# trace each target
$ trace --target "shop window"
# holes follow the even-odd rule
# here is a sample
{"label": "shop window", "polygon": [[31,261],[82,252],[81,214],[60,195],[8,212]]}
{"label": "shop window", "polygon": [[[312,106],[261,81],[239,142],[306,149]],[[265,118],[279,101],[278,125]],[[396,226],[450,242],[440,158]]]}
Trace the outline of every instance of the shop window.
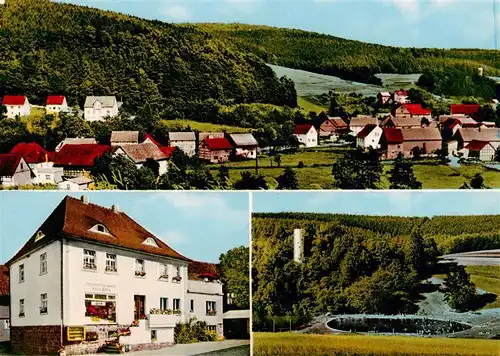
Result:
{"label": "shop window", "polygon": [[114,295],[98,294],[85,294],[85,317],[91,317],[93,321],[98,322],[104,320],[116,322],[116,299]]}

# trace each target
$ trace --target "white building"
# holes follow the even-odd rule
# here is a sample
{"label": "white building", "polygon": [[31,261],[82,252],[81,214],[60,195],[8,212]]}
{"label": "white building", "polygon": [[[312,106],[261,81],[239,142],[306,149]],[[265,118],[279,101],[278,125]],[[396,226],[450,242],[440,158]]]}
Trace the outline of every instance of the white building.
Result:
{"label": "white building", "polygon": [[42,163],[30,164],[30,166],[34,174],[32,181],[33,184],[57,184],[63,181],[63,171],[63,167],[54,167],[54,162],[40,162]]}
{"label": "white building", "polygon": [[49,114],[53,113],[68,112],[71,110],[68,106],[65,96],[60,95],[56,95],[54,96],[49,96],[47,97],[46,106],[46,112]]}
{"label": "white building", "polygon": [[91,178],[84,176],[78,176],[80,177],[71,178],[57,183],[57,190],[78,191],[85,191],[90,189],[90,185],[94,182]]}
{"label": "white building", "polygon": [[355,136],[368,125],[378,125],[379,121],[377,117],[375,117],[367,115],[359,115],[355,117],[352,117],[349,123],[349,128],[354,136]]}
{"label": "white building", "polygon": [[30,115],[31,111],[31,106],[26,96],[16,95],[6,95],[3,99],[2,104],[8,109],[6,114],[7,118],[14,118],[17,116],[22,117]]}
{"label": "white building", "polygon": [[10,340],[10,323],[9,300],[10,302],[9,293],[9,270],[7,266],[0,265],[0,342],[5,342]]}
{"label": "white building", "polygon": [[7,154],[0,154],[0,185],[7,187],[19,186],[28,185],[32,183],[32,179],[33,173],[31,169],[25,159],[19,154],[11,153]]}
{"label": "white building", "polygon": [[191,157],[195,155],[196,151],[196,138],[194,132],[169,132],[169,142],[170,146],[174,146],[180,149],[187,155]]}
{"label": "white building", "polygon": [[[82,195],[82,199],[67,197],[62,201],[22,248],[7,264],[10,268],[11,338],[13,351],[25,354],[45,354],[57,352],[63,344],[67,354],[94,353],[109,340],[118,338],[121,344],[145,349],[171,345],[174,341],[174,327],[177,322],[184,321],[193,316],[206,321],[222,334],[221,284],[208,281],[188,281],[188,268],[189,260],[172,249],[115,206],[110,209],[89,203],[86,197]],[[94,343],[82,343],[90,338],[95,339]]]}
{"label": "white building", "polygon": [[86,98],[84,106],[84,116],[85,120],[90,121],[101,121],[108,117],[113,117],[118,115],[118,110],[119,106],[115,96],[90,96]]}
{"label": "white building", "polygon": [[311,124],[297,124],[295,127],[294,135],[297,139],[300,144],[302,144],[306,147],[313,147],[318,145],[318,134],[316,128]]}
{"label": "white building", "polygon": [[364,129],[359,132],[356,137],[356,146],[366,148],[372,147],[374,149],[380,148],[380,144],[379,144],[383,131],[381,127],[376,125],[366,125]]}

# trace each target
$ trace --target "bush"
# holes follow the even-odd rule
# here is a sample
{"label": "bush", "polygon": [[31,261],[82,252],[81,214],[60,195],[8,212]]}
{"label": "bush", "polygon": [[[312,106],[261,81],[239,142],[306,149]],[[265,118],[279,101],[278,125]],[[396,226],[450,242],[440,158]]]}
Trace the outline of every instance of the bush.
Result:
{"label": "bush", "polygon": [[213,341],[217,340],[218,335],[216,331],[208,330],[206,322],[202,321],[198,321],[197,322],[195,318],[191,318],[190,320],[184,323],[179,323],[175,325],[174,332],[174,339],[176,344],[183,344],[200,342],[205,341]]}
{"label": "bush", "polygon": [[304,166],[305,166],[303,161],[299,161],[297,167],[298,168],[304,168]]}

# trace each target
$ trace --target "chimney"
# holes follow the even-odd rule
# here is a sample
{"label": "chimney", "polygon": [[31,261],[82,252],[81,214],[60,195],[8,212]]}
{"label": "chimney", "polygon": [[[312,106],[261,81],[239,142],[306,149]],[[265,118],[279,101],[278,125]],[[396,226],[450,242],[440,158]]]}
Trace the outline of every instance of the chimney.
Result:
{"label": "chimney", "polygon": [[81,201],[85,204],[89,204],[89,200],[88,196],[84,195],[81,196]]}
{"label": "chimney", "polygon": [[113,205],[112,206],[112,211],[115,213],[119,213],[120,211],[119,206],[115,204]]}
{"label": "chimney", "polygon": [[301,264],[304,256],[304,241],[303,230],[301,229],[294,229],[294,261]]}

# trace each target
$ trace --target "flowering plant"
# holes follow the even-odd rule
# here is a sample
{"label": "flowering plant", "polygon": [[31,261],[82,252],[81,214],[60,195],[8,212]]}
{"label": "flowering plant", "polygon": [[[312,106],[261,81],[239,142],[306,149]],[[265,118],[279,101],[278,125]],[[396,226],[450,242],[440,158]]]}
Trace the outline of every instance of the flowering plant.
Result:
{"label": "flowering plant", "polygon": [[108,266],[106,266],[105,269],[106,272],[117,272],[117,271],[116,267]]}
{"label": "flowering plant", "polygon": [[181,276],[176,276],[172,278],[172,281],[175,282],[179,282],[183,279],[182,278]]}
{"label": "flowering plant", "polygon": [[138,276],[145,276],[146,274],[146,272],[144,271],[135,271],[135,275]]}
{"label": "flowering plant", "polygon": [[167,281],[169,277],[168,274],[163,274],[158,278],[162,279],[166,279]]}
{"label": "flowering plant", "polygon": [[138,326],[139,324],[138,320],[134,320],[131,324],[132,327]]}
{"label": "flowering plant", "polygon": [[216,310],[210,310],[206,312],[206,315],[209,316],[215,316],[217,314]]}
{"label": "flowering plant", "polygon": [[93,270],[97,269],[97,267],[95,263],[84,263],[84,264],[83,268],[85,269],[89,269]]}

